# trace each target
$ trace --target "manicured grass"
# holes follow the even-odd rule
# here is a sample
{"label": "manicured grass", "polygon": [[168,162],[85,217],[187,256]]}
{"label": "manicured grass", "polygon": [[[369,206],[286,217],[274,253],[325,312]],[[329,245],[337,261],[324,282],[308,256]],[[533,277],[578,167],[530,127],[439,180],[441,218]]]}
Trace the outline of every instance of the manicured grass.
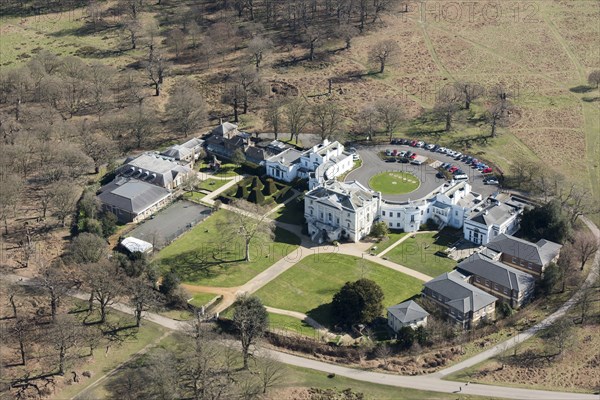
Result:
{"label": "manicured grass", "polygon": [[158,254],[157,259],[165,270],[173,269],[184,282],[192,284],[225,287],[230,287],[242,285],[280,259],[293,251],[300,243],[300,239],[292,233],[279,228],[275,229],[275,240],[271,242],[256,242],[251,244],[251,262],[243,262],[244,252],[244,246],[242,240],[224,243],[222,235],[222,227],[226,222],[227,216],[230,211],[220,210],[212,215],[165,248]]}
{"label": "manicured grass", "polygon": [[220,177],[232,177],[240,174],[236,171],[240,166],[236,164],[226,163],[222,164],[220,170],[213,173],[212,170],[208,169],[208,163],[203,162],[199,164],[199,170],[202,172],[211,173],[215,176]]}
{"label": "manicured grass", "polygon": [[362,166],[362,161],[360,158],[359,160],[355,160],[353,163],[353,168],[349,171],[337,177],[336,179],[343,182],[349,173]]}
{"label": "manicured grass", "polygon": [[195,315],[191,312],[187,310],[163,310],[158,312],[158,314],[163,316],[169,318],[180,321],[188,321],[193,319]]}
{"label": "manicured grass", "polygon": [[310,337],[316,339],[320,338],[319,332],[311,326],[304,322],[296,318],[290,316],[272,313],[269,313],[269,328],[273,330],[285,330],[293,332],[301,335]]}
{"label": "manicured grass", "polygon": [[219,295],[212,293],[195,293],[193,296],[192,300],[189,301],[189,304],[199,308],[205,305]]}
{"label": "manicured grass", "polygon": [[407,233],[401,232],[396,233],[391,231],[388,235],[387,239],[381,241],[372,246],[370,250],[371,254],[379,254],[385,250],[396,242],[403,237],[407,235]]}
{"label": "manicured grass", "polygon": [[384,172],[373,176],[369,182],[369,186],[374,190],[382,192],[384,194],[402,194],[411,192],[417,189],[420,185],[419,179],[412,174],[403,172]]}
{"label": "manicured grass", "polygon": [[414,238],[408,238],[383,256],[384,258],[433,277],[449,271],[455,267],[457,263],[452,259],[436,255],[436,252],[445,250],[448,246],[456,241],[458,237],[442,233],[435,232],[433,233],[417,233]]}
{"label": "manicured grass", "polygon": [[211,191],[211,192],[216,190],[228,183],[229,183],[229,180],[218,179],[214,179],[210,178],[208,179],[203,181],[198,184],[198,189],[202,189]]}
{"label": "manicured grass", "polygon": [[198,192],[185,192],[183,196],[184,199],[192,201],[198,203],[202,202],[201,201],[206,195],[202,193]]}
{"label": "manicured grass", "polygon": [[334,294],[347,282],[357,280],[362,277],[374,280],[382,287],[385,295],[384,306],[390,306],[401,302],[415,295],[421,290],[422,282],[414,278],[379,265],[353,256],[336,254],[310,255],[256,292],[266,305],[282,309],[297,311],[307,314],[326,326],[332,326],[331,303]]}

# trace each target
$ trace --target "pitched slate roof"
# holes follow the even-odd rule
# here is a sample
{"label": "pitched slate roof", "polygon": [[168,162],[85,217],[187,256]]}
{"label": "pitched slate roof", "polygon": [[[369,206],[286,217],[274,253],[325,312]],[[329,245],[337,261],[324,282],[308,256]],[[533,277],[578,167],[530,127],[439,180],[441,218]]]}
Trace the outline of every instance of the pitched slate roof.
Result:
{"label": "pitched slate roof", "polygon": [[299,160],[303,153],[295,149],[289,148],[280,153],[268,158],[268,161],[273,162],[278,162],[283,165],[288,167],[295,163],[299,162]]}
{"label": "pitched slate roof", "polygon": [[176,160],[181,160],[194,154],[192,148],[185,147],[182,145],[174,145],[166,150],[160,153],[161,155],[172,158]]}
{"label": "pitched slate roof", "polygon": [[149,207],[170,196],[171,194],[167,189],[135,179],[130,179],[119,177],[114,180],[100,189],[100,193],[97,197],[103,203],[134,214],[139,214]]}
{"label": "pitched slate roof", "polygon": [[493,240],[486,244],[485,246],[495,251],[519,258],[537,265],[545,265],[558,255],[562,246],[559,244],[543,239],[535,243],[530,242],[507,234],[501,234]]}
{"label": "pitched slate roof", "polygon": [[212,133],[216,135],[223,135],[229,133],[230,131],[234,131],[237,130],[238,126],[229,122],[224,122],[212,130]]}
{"label": "pitched slate roof", "polygon": [[499,203],[495,204],[491,204],[480,210],[471,215],[469,218],[471,221],[487,226],[500,225],[507,221],[514,216],[518,209],[504,203]]}
{"label": "pitched slate roof", "polygon": [[408,323],[419,320],[428,316],[430,314],[423,309],[420,305],[415,302],[411,300],[387,308],[387,311],[400,321],[402,323]]}
{"label": "pitched slate roof", "polygon": [[466,277],[455,270],[441,275],[425,283],[424,286],[448,299],[445,303],[448,306],[457,310],[461,313],[473,312],[481,309],[497,301],[497,298],[470,284],[465,281]]}
{"label": "pitched slate roof", "polygon": [[521,292],[529,290],[535,284],[535,280],[531,275],[499,262],[491,259],[479,253],[474,253],[462,262],[458,264],[457,268],[461,271],[480,276],[504,287]]}
{"label": "pitched slate roof", "polygon": [[339,209],[345,208],[354,210],[363,207],[368,202],[372,200],[375,195],[370,189],[368,189],[356,181],[348,182],[342,182],[330,180],[308,192],[306,196],[316,198],[317,201],[330,205]]}

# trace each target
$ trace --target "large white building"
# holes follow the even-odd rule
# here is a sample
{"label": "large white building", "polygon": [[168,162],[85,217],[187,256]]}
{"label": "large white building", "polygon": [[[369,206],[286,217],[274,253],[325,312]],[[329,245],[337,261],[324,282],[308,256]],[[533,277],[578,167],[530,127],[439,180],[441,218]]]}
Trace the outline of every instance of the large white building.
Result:
{"label": "large white building", "polygon": [[476,244],[486,244],[502,234],[506,234],[511,235],[519,229],[520,217],[523,210],[522,204],[510,202],[503,203],[493,199],[489,199],[486,203],[472,209],[464,222],[463,230],[464,238]]}
{"label": "large white building", "polygon": [[308,192],[305,196],[305,217],[308,227],[308,234],[314,242],[322,243],[326,241],[347,240],[356,242],[368,235],[371,229],[373,222],[377,217],[380,206],[381,198],[379,194],[365,187],[358,182],[341,182],[334,180],[330,180]]}
{"label": "large white building", "polygon": [[471,186],[465,181],[451,181],[442,185],[422,199],[402,202],[382,201],[379,219],[387,224],[390,229],[402,230],[406,232],[415,232],[430,218],[441,228],[448,226],[459,229],[463,226],[464,219],[474,205],[481,202],[481,195],[471,192]]}
{"label": "large white building", "polygon": [[322,143],[314,146],[312,148],[302,152],[295,149],[288,149],[276,155],[269,158],[265,161],[266,174],[281,181],[290,182],[298,178],[303,179],[309,179],[309,189],[312,189],[328,180],[333,179],[349,171],[353,168],[353,156],[344,150],[344,146],[337,141],[329,142],[326,138]]}

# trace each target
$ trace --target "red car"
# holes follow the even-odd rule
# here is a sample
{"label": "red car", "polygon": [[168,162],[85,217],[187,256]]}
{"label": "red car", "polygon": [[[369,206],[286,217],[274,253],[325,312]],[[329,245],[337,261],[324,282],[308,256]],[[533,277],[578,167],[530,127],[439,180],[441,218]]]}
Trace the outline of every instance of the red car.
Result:
{"label": "red car", "polygon": [[417,142],[418,141],[414,140],[410,142],[410,146],[413,147],[415,147],[417,143]]}
{"label": "red car", "polygon": [[454,166],[452,167],[447,171],[451,173],[452,173],[458,170],[458,167]]}
{"label": "red car", "polygon": [[417,155],[418,154],[414,153],[410,156],[410,159],[416,159]]}
{"label": "red car", "polygon": [[398,154],[398,150],[396,149],[395,148],[392,152],[392,156],[396,156]]}
{"label": "red car", "polygon": [[482,172],[484,174],[492,173],[493,169],[490,167],[483,169]]}

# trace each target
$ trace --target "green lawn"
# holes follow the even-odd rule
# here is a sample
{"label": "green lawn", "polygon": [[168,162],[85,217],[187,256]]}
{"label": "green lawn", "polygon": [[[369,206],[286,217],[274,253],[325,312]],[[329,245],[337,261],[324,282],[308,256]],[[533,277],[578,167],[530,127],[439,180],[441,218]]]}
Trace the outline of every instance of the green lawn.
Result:
{"label": "green lawn", "polygon": [[433,277],[449,271],[455,267],[457,263],[452,259],[435,255],[436,252],[445,250],[447,246],[455,242],[458,238],[454,235],[443,233],[417,233],[415,238],[409,238],[383,256],[384,258]]}
{"label": "green lawn", "polygon": [[370,252],[374,254],[379,254],[403,237],[407,235],[407,233],[401,232],[389,232],[387,239],[381,241],[377,243],[371,247]]}
{"label": "green lawn", "polygon": [[192,300],[189,301],[189,304],[199,308],[205,305],[219,295],[212,293],[195,293],[193,296]]}
{"label": "green lawn", "polygon": [[411,192],[417,189],[420,185],[419,179],[413,174],[402,172],[384,172],[373,176],[369,182],[369,186],[374,190],[382,192],[384,194],[402,194]]}
{"label": "green lawn", "polygon": [[211,173],[215,176],[220,177],[231,177],[239,175],[237,171],[240,165],[230,163],[226,163],[222,164],[220,170],[214,173],[208,167],[208,163],[203,162],[198,164],[198,167],[201,172]]}
{"label": "green lawn", "polygon": [[200,285],[230,287],[242,285],[280,259],[293,251],[300,243],[300,239],[293,234],[280,228],[275,228],[275,241],[264,243],[252,243],[251,248],[251,262],[243,262],[244,248],[242,241],[223,243],[222,226],[225,222],[229,211],[225,210],[219,210],[158,253],[157,258],[164,270],[173,269],[184,282]]}
{"label": "green lawn", "polygon": [[202,189],[210,191],[214,191],[218,189],[231,181],[227,180],[219,179],[214,179],[210,178],[208,179],[203,181],[198,184],[198,189]]}
{"label": "green lawn", "polygon": [[282,309],[302,312],[312,317],[326,326],[331,326],[332,319],[330,305],[333,295],[348,281],[355,281],[363,277],[374,280],[382,287],[385,295],[384,306],[389,306],[399,303],[419,293],[422,285],[421,281],[369,261],[364,261],[359,258],[347,255],[333,254],[310,255],[256,292],[266,305]]}
{"label": "green lawn", "polygon": [[269,325],[270,329],[286,330],[316,339],[319,339],[319,332],[311,326],[304,322],[296,318],[290,316],[272,313],[269,313]]}
{"label": "green lawn", "polygon": [[202,193],[198,192],[186,192],[182,195],[184,199],[199,203],[201,202],[201,201],[206,195]]}
{"label": "green lawn", "polygon": [[345,181],[346,178],[349,173],[362,166],[362,161],[360,158],[359,160],[355,160],[353,163],[353,168],[349,171],[341,175],[336,178],[339,181]]}

